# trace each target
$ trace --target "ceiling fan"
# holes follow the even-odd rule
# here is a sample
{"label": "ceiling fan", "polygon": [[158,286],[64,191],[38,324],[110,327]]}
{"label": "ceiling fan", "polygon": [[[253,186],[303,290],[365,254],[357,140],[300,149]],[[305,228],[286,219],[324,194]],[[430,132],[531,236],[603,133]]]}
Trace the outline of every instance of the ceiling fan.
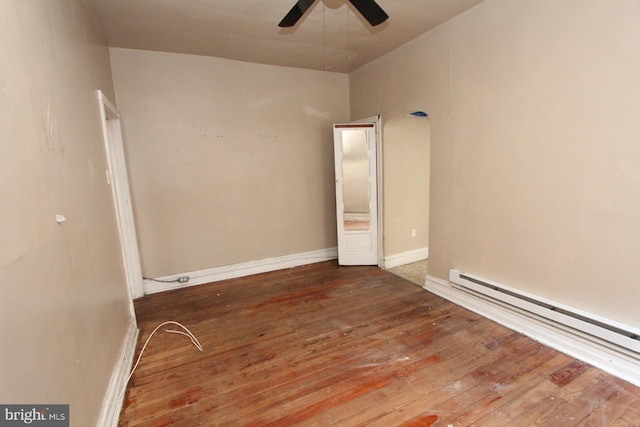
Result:
{"label": "ceiling fan", "polygon": [[[373,0],[349,0],[351,3],[372,26],[376,26],[388,19],[388,16],[384,10]],[[298,0],[297,2],[282,20],[279,24],[280,27],[293,27],[316,0]]]}

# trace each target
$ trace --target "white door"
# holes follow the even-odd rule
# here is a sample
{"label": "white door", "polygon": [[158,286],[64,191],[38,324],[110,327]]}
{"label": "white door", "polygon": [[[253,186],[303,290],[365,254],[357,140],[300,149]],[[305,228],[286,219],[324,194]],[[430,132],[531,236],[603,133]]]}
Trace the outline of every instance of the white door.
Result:
{"label": "white door", "polygon": [[338,261],[340,265],[378,265],[378,214],[377,191],[377,136],[375,123],[334,124],[334,142],[338,244]]}
{"label": "white door", "polygon": [[131,200],[123,143],[122,132],[119,112],[100,90],[97,90],[97,97],[100,109],[102,128],[108,165],[107,178],[112,188],[120,234],[125,271],[131,298],[138,298],[144,296],[143,282],[137,237]]}

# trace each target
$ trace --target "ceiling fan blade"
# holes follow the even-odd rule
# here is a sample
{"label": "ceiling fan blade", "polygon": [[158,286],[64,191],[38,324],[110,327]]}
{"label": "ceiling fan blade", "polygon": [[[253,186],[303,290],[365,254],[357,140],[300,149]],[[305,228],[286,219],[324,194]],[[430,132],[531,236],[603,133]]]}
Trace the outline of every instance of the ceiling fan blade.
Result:
{"label": "ceiling fan blade", "polygon": [[386,13],[374,0],[349,0],[352,4],[372,26],[376,26],[387,20],[389,16]]}
{"label": "ceiling fan blade", "polygon": [[282,20],[278,25],[281,27],[291,27],[295,25],[298,21],[310,7],[314,2],[316,0],[298,0],[296,4],[293,7]]}

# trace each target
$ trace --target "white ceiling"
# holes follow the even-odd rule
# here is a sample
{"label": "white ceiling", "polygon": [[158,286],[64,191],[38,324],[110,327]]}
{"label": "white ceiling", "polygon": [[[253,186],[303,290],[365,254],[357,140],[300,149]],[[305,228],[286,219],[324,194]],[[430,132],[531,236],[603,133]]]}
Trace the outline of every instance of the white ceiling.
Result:
{"label": "white ceiling", "polygon": [[317,0],[295,27],[284,29],[277,25],[297,0],[85,0],[109,41],[110,46],[157,51],[194,54],[240,60],[251,62],[339,72],[350,72],[400,46],[479,3],[484,0],[376,0],[391,18],[377,27],[371,27],[347,0]]}

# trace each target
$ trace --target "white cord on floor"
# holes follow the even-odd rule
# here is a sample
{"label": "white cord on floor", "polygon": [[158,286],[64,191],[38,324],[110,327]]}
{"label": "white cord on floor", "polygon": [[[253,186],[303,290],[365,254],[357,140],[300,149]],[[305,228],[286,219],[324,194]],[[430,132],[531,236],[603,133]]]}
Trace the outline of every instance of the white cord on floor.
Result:
{"label": "white cord on floor", "polygon": [[129,381],[133,375],[135,371],[138,366],[144,352],[149,342],[155,333],[163,326],[169,324],[173,324],[183,328],[186,332],[175,330],[169,329],[165,329],[165,332],[183,335],[189,337],[191,341],[197,349],[201,352],[203,352],[203,347],[192,332],[187,328],[183,325],[177,322],[173,321],[165,321],[156,327],[151,333],[144,344],[137,359],[135,364],[132,369],[124,385],[124,387],[117,400],[120,401],[126,391]]}

